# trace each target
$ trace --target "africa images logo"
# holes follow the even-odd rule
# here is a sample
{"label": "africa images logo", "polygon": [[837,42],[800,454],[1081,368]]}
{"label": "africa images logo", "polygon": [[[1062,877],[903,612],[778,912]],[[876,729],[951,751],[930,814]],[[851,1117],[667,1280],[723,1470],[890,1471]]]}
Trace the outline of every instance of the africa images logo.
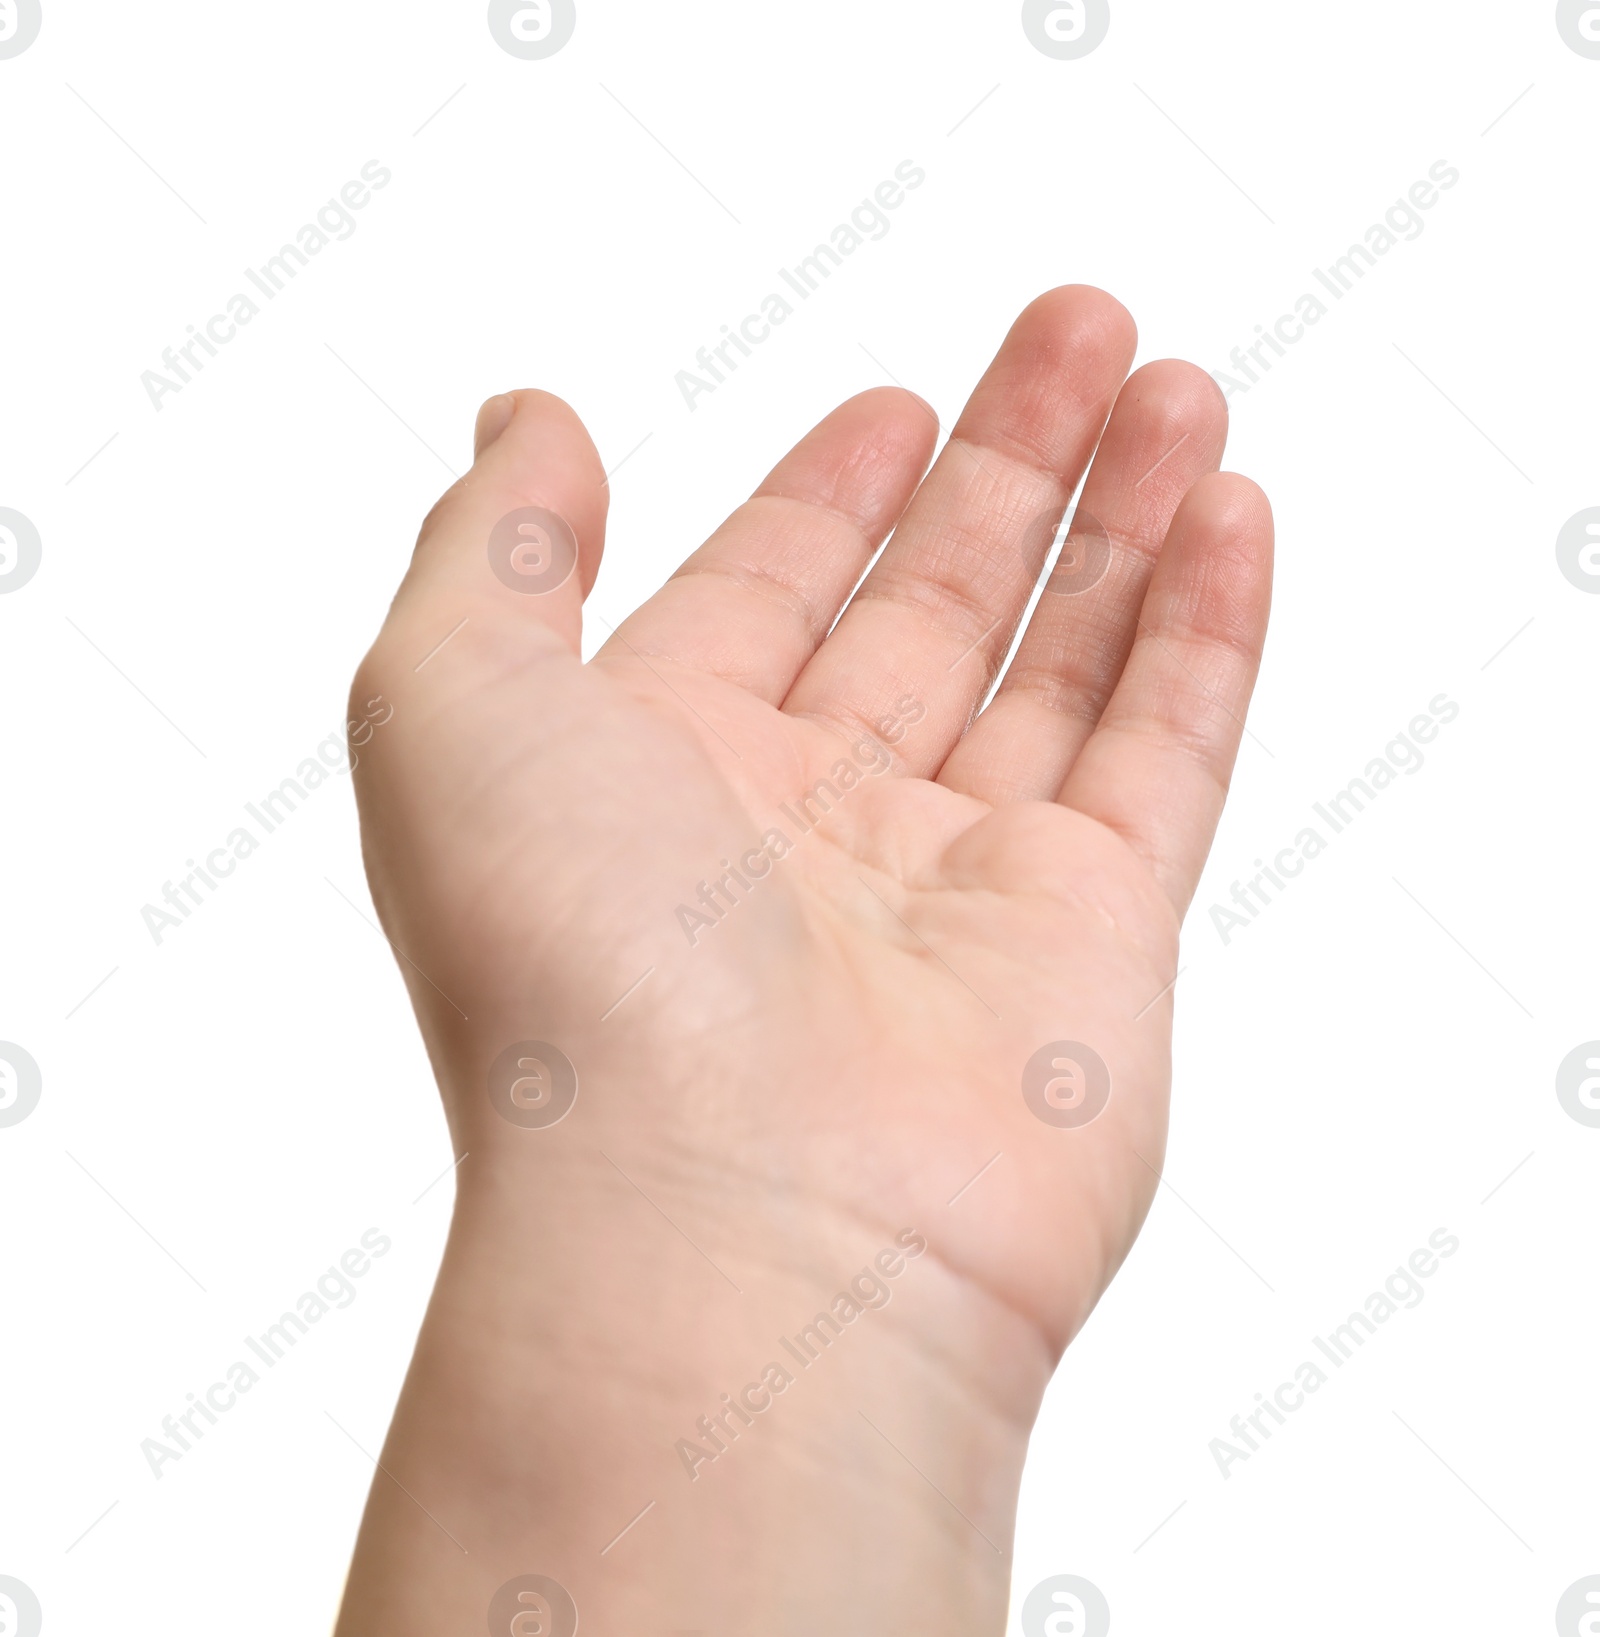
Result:
{"label": "africa images logo", "polygon": [[[39,0],[0,0],[0,60],[18,57],[32,45],[39,34],[42,22],[42,14]],[[0,1637],[9,1637],[9,1628],[0,1628]]]}
{"label": "africa images logo", "polygon": [[576,28],[576,0],[491,0],[487,15],[490,35],[507,54],[525,60],[538,60],[553,56],[569,42]]}
{"label": "africa images logo", "polygon": [[1110,1629],[1110,1609],[1104,1594],[1091,1582],[1079,1576],[1060,1574],[1048,1578],[1034,1587],[1023,1603],[1020,1622],[1024,1637],[1106,1637]]}
{"label": "africa images logo", "polygon": [[25,515],[9,508],[0,507],[0,595],[18,591],[34,577],[42,561],[42,546],[39,532]]}
{"label": "africa images logo", "polygon": [[[42,1614],[41,1607],[31,1588],[21,1581],[9,1576],[0,1575],[0,1637],[39,1637],[42,1629]],[[3,0],[0,0],[0,16],[4,13]]]}

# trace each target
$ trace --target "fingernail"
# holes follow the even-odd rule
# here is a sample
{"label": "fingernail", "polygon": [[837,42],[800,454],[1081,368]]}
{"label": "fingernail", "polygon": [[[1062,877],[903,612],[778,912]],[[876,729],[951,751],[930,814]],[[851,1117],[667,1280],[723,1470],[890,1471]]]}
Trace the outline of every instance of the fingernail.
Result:
{"label": "fingernail", "polygon": [[474,460],[480,457],[482,453],[500,437],[509,425],[515,413],[516,404],[514,396],[508,393],[491,397],[481,406],[476,419],[474,435]]}

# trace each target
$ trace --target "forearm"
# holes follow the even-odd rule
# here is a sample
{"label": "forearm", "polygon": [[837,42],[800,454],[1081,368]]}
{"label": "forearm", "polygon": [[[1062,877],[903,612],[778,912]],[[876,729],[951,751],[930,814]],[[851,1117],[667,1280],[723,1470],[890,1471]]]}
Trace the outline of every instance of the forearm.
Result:
{"label": "forearm", "polygon": [[[526,1199],[494,1187],[465,1194],[364,1521],[337,1637],[405,1637],[480,1630],[497,1590],[521,1575],[545,1575],[567,1589],[589,1631],[775,1637],[782,1633],[1000,1632],[1005,1614],[1011,1531],[1026,1435],[1049,1366],[1035,1334],[996,1303],[980,1309],[920,1232],[831,1223],[783,1266],[741,1252],[735,1238],[686,1223],[714,1265],[637,1195],[596,1202],[575,1221],[569,1199]],[[505,1637],[546,1637],[533,1602],[522,1626],[505,1617]]]}

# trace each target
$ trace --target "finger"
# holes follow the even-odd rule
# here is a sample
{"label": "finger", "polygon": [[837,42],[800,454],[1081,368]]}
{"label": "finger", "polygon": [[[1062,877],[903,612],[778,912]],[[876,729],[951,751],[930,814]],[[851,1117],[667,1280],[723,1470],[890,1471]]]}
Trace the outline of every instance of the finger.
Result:
{"label": "finger", "polygon": [[527,633],[529,627],[546,628],[576,653],[581,638],[581,604],[599,569],[608,499],[600,457],[576,413],[563,400],[538,390],[523,390],[490,399],[480,410],[475,430],[475,462],[470,471],[441,497],[426,519],[381,640],[422,657],[448,633],[477,626],[474,635]]}
{"label": "finger", "polygon": [[495,441],[508,426],[516,411],[517,401],[514,393],[502,393],[490,398],[481,406],[475,419],[474,436],[474,457],[475,461],[487,446]]}
{"label": "finger", "polygon": [[866,730],[907,695],[924,703],[927,717],[899,748],[911,773],[929,774],[942,765],[1006,650],[1032,586],[1022,542],[1030,522],[1052,507],[1058,517],[1086,465],[1135,349],[1133,320],[1109,295],[1073,285],[1041,296],[1019,316],[876,565],[783,704],[786,711]]}
{"label": "finger", "polygon": [[1100,722],[1083,747],[1060,792],[1059,800],[1116,830],[1151,867],[1181,914],[1192,895],[1223,807],[1264,642],[1270,598],[1273,526],[1269,502],[1257,486],[1234,473],[1203,476],[1181,502],[1152,577],[1127,665]]}
{"label": "finger", "polygon": [[790,451],[756,490],[649,601],[625,621],[600,657],[631,651],[665,658],[733,683],[772,703],[779,703],[820,642],[875,551],[900,516],[931,456],[938,425],[931,409],[909,391],[883,387],[852,398],[831,413]]}
{"label": "finger", "polygon": [[[992,802],[1052,799],[1104,709],[1128,656],[1151,572],[1179,502],[1196,479],[1219,466],[1228,431],[1225,399],[1209,376],[1194,365],[1169,359],[1147,365],[1132,375],[1120,392],[1073,517],[1071,531],[997,692],[939,772],[940,783]],[[1060,519],[1046,512],[1031,533],[1039,570]]]}

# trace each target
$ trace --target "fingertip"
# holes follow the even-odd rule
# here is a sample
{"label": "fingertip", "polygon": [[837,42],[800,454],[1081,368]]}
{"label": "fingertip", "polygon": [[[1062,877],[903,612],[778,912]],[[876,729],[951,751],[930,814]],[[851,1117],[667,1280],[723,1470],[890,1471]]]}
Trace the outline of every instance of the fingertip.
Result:
{"label": "fingertip", "polygon": [[859,404],[881,417],[928,426],[933,434],[937,432],[939,416],[928,401],[910,389],[897,385],[885,385],[867,389],[846,402]]}
{"label": "fingertip", "polygon": [[859,404],[879,430],[880,437],[897,453],[907,457],[915,457],[920,468],[925,467],[938,440],[940,424],[936,411],[925,399],[911,390],[898,386],[883,386],[860,394],[852,402]]}
{"label": "fingertip", "polygon": [[1086,284],[1065,284],[1042,293],[1024,309],[1017,322],[1040,326],[1043,333],[1075,337],[1080,345],[1086,340],[1097,340],[1108,349],[1122,353],[1130,362],[1137,348],[1138,328],[1132,314],[1117,298],[1101,288]]}
{"label": "fingertip", "polygon": [[1271,505],[1264,491],[1254,481],[1235,472],[1215,472],[1198,479],[1181,504],[1168,537],[1174,548],[1156,597],[1156,607],[1183,608],[1182,623],[1190,629],[1228,642],[1241,651],[1258,656],[1267,626],[1273,575],[1274,535]]}
{"label": "fingertip", "polygon": [[1227,401],[1220,387],[1209,373],[1188,360],[1173,357],[1154,360],[1143,365],[1129,376],[1121,395],[1125,399],[1131,394],[1141,401],[1156,400],[1169,408],[1175,419],[1182,419],[1188,424],[1226,424],[1228,416]]}
{"label": "fingertip", "polygon": [[512,420],[516,407],[515,395],[511,393],[502,393],[491,397],[482,404],[476,416],[473,443],[474,460],[480,457],[484,450],[496,441]]}
{"label": "fingertip", "polygon": [[774,466],[754,492],[756,496],[780,495],[820,502],[853,517],[877,517],[888,508],[890,524],[903,508],[931,456],[938,432],[938,420],[929,406],[915,394],[895,385],[870,388],[845,400],[821,420]]}
{"label": "fingertip", "polygon": [[[412,616],[431,606],[441,618],[475,606],[482,615],[492,608],[518,610],[560,631],[577,647],[579,605],[596,578],[603,546],[608,499],[604,468],[586,428],[571,407],[558,397],[534,388],[491,396],[479,410],[474,431],[477,453],[472,470],[444,493],[424,520],[398,600]],[[529,545],[541,528],[546,562]]]}
{"label": "fingertip", "polygon": [[835,431],[847,427],[856,433],[888,438],[900,445],[927,445],[930,449],[937,438],[940,424],[936,412],[928,402],[915,392],[897,385],[885,385],[869,388],[846,399],[812,428],[809,437],[827,428]]}
{"label": "fingertip", "polygon": [[573,406],[558,395],[538,388],[518,388],[490,397],[480,408],[475,425],[475,459],[480,458],[513,432],[513,442],[531,452],[546,443],[558,443],[565,449],[580,447],[591,457],[590,463],[599,468],[598,478],[603,481],[604,471],[585,424]]}
{"label": "fingertip", "polygon": [[[603,520],[609,506],[609,486],[603,461],[578,411],[560,396],[537,388],[521,388],[492,398],[479,415],[488,415],[492,404],[509,403],[509,410],[497,408],[490,423],[494,435],[483,444],[478,456],[492,480],[505,487],[538,486],[552,480],[568,495],[582,518]],[[576,528],[581,520],[575,514],[568,519]]]}
{"label": "fingertip", "polygon": [[1219,471],[1203,475],[1192,487],[1185,499],[1185,506],[1192,505],[1203,513],[1211,527],[1221,532],[1240,537],[1264,537],[1264,544],[1271,546],[1274,524],[1271,502],[1263,489],[1252,479],[1234,471]]}
{"label": "fingertip", "polygon": [[1074,470],[1091,454],[1134,358],[1138,334],[1132,316],[1114,297],[1090,285],[1066,285],[1040,295],[1017,317],[957,422],[954,435],[966,443],[992,447],[1053,471]]}

